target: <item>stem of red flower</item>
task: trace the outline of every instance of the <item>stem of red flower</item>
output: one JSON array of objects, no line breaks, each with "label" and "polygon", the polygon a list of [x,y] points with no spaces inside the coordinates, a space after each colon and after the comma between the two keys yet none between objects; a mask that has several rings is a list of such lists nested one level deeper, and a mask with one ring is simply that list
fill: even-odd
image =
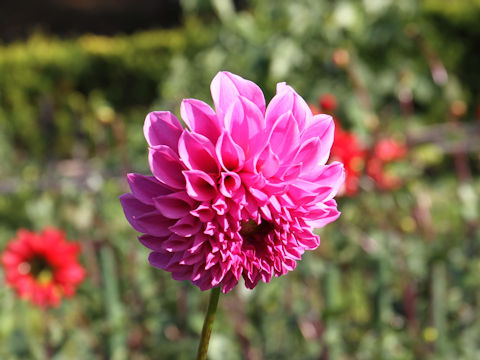
[{"label": "stem of red flower", "polygon": [[42,327],[45,355],[45,360],[49,360],[53,358],[53,350],[52,345],[50,339],[49,324],[50,326],[50,317],[47,309],[43,309],[41,310],[42,314],[42,323],[43,321]]},{"label": "stem of red flower", "polygon": [[206,315],[203,326],[199,347],[198,346],[197,360],[206,360],[207,356],[208,348],[210,337],[212,330],[216,311],[220,293],[220,287],[212,288],[210,295],[209,303]]}]

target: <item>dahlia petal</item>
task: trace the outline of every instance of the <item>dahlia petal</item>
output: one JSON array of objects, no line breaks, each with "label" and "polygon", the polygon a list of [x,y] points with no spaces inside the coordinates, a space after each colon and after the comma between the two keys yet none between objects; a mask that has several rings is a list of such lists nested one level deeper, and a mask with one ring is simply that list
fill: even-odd
[{"label": "dahlia petal", "polygon": [[146,247],[151,250],[157,251],[161,251],[164,250],[164,245],[163,247],[164,242],[169,238],[167,237],[158,237],[147,234],[145,234],[138,237],[139,242]]},{"label": "dahlia petal", "polygon": [[330,149],[333,143],[335,130],[335,124],[332,117],[326,114],[319,114],[313,116],[312,121],[304,130],[302,134],[302,141],[305,141],[313,137],[320,137],[321,141],[327,144],[329,149]]},{"label": "dahlia petal", "polygon": [[287,252],[289,258],[296,260],[301,260],[301,255],[303,255],[304,251],[302,248],[291,246],[287,246],[286,248],[285,246],[286,254]]},{"label": "dahlia petal", "polygon": [[238,96],[242,96],[253,102],[262,114],[265,112],[265,101],[262,90],[254,83],[229,72],[224,71],[218,73],[213,79],[210,87],[212,96],[217,114],[222,119],[230,104],[232,104]]},{"label": "dahlia petal", "polygon": [[294,104],[294,95],[290,91],[286,91],[278,92],[272,99],[268,105],[266,111],[265,115],[266,123],[266,128],[271,129],[278,119],[285,114],[289,113],[292,109]]},{"label": "dahlia petal", "polygon": [[300,175],[302,171],[303,164],[301,163],[299,164],[292,165],[281,167],[280,167],[276,175],[278,177],[285,181],[295,181],[295,179],[299,178]]},{"label": "dahlia petal", "polygon": [[233,172],[222,172],[221,175],[219,190],[225,196],[230,198],[235,192],[235,191],[239,189],[241,185],[241,179],[239,175],[237,173]]},{"label": "dahlia petal", "polygon": [[273,152],[281,159],[288,159],[292,152],[298,149],[300,140],[298,124],[294,117],[292,112],[287,112],[279,117],[270,130],[270,133],[268,138],[268,142]]},{"label": "dahlia petal", "polygon": [[185,171],[183,172],[186,182],[186,190],[189,196],[196,200],[201,201],[211,200],[216,197],[217,191],[215,183],[209,175],[201,171],[197,170],[191,170],[189,171]]},{"label": "dahlia petal", "polygon": [[306,236],[298,237],[297,240],[305,249],[310,250],[316,249],[320,244],[320,238],[317,234],[312,236]]},{"label": "dahlia petal", "polygon": [[207,222],[204,230],[203,233],[210,236],[214,236],[217,230],[217,226],[211,222]]},{"label": "dahlia petal", "polygon": [[173,256],[173,254],[171,253],[165,253],[154,251],[152,251],[149,255],[148,259],[151,265],[155,267],[165,269]]},{"label": "dahlia petal", "polygon": [[178,235],[188,237],[186,236],[191,236],[196,234],[200,230],[202,225],[196,217],[188,215],[178,220],[174,225],[169,227],[169,230]]},{"label": "dahlia petal", "polygon": [[165,111],[156,111],[148,114],[145,120],[144,127],[144,134],[148,144],[151,146],[164,145],[176,151],[179,138],[183,130],[181,125],[177,118],[172,113]]},{"label": "dahlia petal", "polygon": [[192,276],[192,266],[184,266],[178,265],[173,269],[169,270],[172,274],[172,279],[179,281],[190,280]]},{"label": "dahlia petal", "polygon": [[275,195],[284,193],[287,191],[289,184],[285,183],[281,181],[272,181],[272,179],[268,179],[270,180],[264,185],[263,190],[267,193],[271,195]]},{"label": "dahlia petal", "polygon": [[257,285],[258,283],[261,279],[261,275],[258,273],[254,275],[253,274],[253,270],[247,274],[250,276],[245,277],[245,275],[244,274],[245,286],[249,289],[254,289]]},{"label": "dahlia petal", "polygon": [[277,86],[277,94],[286,93],[292,93],[293,102],[291,110],[298,124],[298,129],[303,130],[305,126],[311,122],[313,118],[313,115],[310,108],[303,98],[297,94],[295,90],[290,86],[285,83],[278,83]]},{"label": "dahlia petal", "polygon": [[324,164],[324,158],[325,152],[322,143],[318,137],[316,138],[311,138],[301,146],[296,155],[294,161],[296,163],[301,163],[302,167],[301,174],[309,174],[319,166]]},{"label": "dahlia petal", "polygon": [[342,185],[345,179],[345,171],[342,163],[336,162],[332,162],[330,165],[320,166],[318,171],[313,178],[313,174],[305,179],[320,186],[329,186],[332,188],[332,192],[331,197],[332,197],[337,193],[339,189]]},{"label": "dahlia petal", "polygon": [[222,293],[226,294],[227,293],[233,289],[238,283],[238,279],[234,279],[236,278],[230,273],[227,274],[231,276],[225,276],[222,282]]},{"label": "dahlia petal", "polygon": [[220,136],[216,144],[216,151],[217,157],[220,163],[225,170],[238,171],[242,169],[245,161],[245,155],[243,149],[238,145],[234,142],[229,132],[224,131]]},{"label": "dahlia petal", "polygon": [[205,272],[201,278],[197,281],[193,283],[198,286],[202,291],[208,290],[212,288],[212,280],[211,273],[209,272]]},{"label": "dahlia petal", "polygon": [[310,217],[307,221],[309,225],[315,228],[320,228],[336,220],[340,216],[340,212],[337,209],[336,201],[332,199],[326,202],[325,204],[319,205],[315,208],[310,208],[305,215],[306,220],[309,216]]},{"label": "dahlia petal", "polygon": [[260,139],[265,136],[263,131],[265,127],[263,116],[259,109],[249,100],[240,96],[231,105],[227,110],[225,116],[225,126],[231,135],[233,141],[241,147],[245,152],[245,154],[253,154],[260,150],[258,146],[263,146],[263,141]]},{"label": "dahlia petal", "polygon": [[195,99],[184,99],[182,102],[180,112],[183,119],[192,132],[203,135],[212,141],[212,143],[215,143],[221,132],[221,128],[216,115],[212,108],[207,104],[202,101]]},{"label": "dahlia petal", "polygon": [[268,221],[272,221],[273,220],[271,211],[270,210],[267,205],[263,205],[265,206],[260,207],[260,210],[262,214],[262,218]]},{"label": "dahlia petal", "polygon": [[277,173],[281,162],[279,157],[273,152],[270,143],[262,152],[259,156],[256,162],[255,167],[256,172],[261,173],[265,178],[269,178]]},{"label": "dahlia petal", "polygon": [[159,181],[172,188],[179,189],[185,189],[185,180],[182,174],[184,168],[177,154],[169,147],[160,145],[149,149],[149,161],[151,170],[153,174]]},{"label": "dahlia petal", "polygon": [[313,201],[316,203],[326,200],[331,195],[334,190],[331,186],[320,186],[316,183],[312,183],[299,179],[294,183],[290,184],[288,189],[288,193],[292,199],[293,199],[300,205],[308,204]]},{"label": "dahlia petal", "polygon": [[[258,216],[258,209],[257,202],[256,198],[251,195],[251,191],[245,193],[245,202],[243,210],[247,212],[248,216],[246,217],[249,218],[256,219]],[[257,195],[260,196],[262,195]]]},{"label": "dahlia petal", "polygon": [[121,203],[124,210],[129,213],[128,217],[138,216],[138,215],[151,212],[155,210],[155,207],[144,203],[139,200],[132,194],[127,193],[120,196],[119,198]]},{"label": "dahlia petal", "polygon": [[146,176],[139,174],[131,173],[127,175],[127,180],[131,190],[135,197],[142,202],[146,204],[154,205],[153,198],[162,195],[166,195],[172,192],[169,188],[166,187],[161,183],[153,176]]},{"label": "dahlia petal", "polygon": [[208,270],[217,264],[219,260],[218,253],[208,253],[205,260],[205,270]]},{"label": "dahlia petal", "polygon": [[215,215],[215,213],[211,208],[209,203],[204,203],[206,204],[201,204],[195,209],[190,211],[190,214],[199,218],[202,222],[206,223],[212,220]]},{"label": "dahlia petal", "polygon": [[170,194],[156,197],[153,200],[155,206],[160,212],[164,216],[168,218],[174,219],[178,219],[183,217],[187,215],[191,210],[194,206],[196,202],[189,197],[185,191],[171,193]]},{"label": "dahlia petal", "polygon": [[163,246],[163,250],[170,252],[177,252],[184,251],[188,249],[192,246],[192,239],[189,237],[180,236],[176,234],[173,234],[165,240],[162,245]]},{"label": "dahlia petal", "polygon": [[[219,196],[212,204],[212,208],[216,211],[217,215],[224,215],[226,212],[228,207],[224,198]],[[226,230],[227,226],[224,226],[223,229]]]},{"label": "dahlia petal", "polygon": [[266,204],[267,203],[269,198],[267,194],[266,194],[260,190],[254,188],[250,188],[249,190],[250,194],[258,201],[256,201],[258,205],[262,206]]},{"label": "dahlia petal", "polygon": [[194,253],[199,251],[199,250],[208,239],[208,237],[203,234],[199,233],[194,236],[193,241],[190,246],[187,250],[188,253]]},{"label": "dahlia petal", "polygon": [[152,206],[142,203],[131,194],[125,194],[119,197],[126,217],[127,219],[134,229],[140,232],[162,237],[171,234],[167,227],[173,225],[174,221],[163,216]]},{"label": "dahlia petal", "polygon": [[219,169],[219,164],[215,157],[215,150],[213,145],[208,138],[201,135],[184,131],[179,140],[178,147],[180,157],[190,170],[201,170],[210,173],[218,173]]},{"label": "dahlia petal", "polygon": [[260,173],[251,173],[243,172],[239,174],[241,175],[240,176],[244,185],[247,187],[263,188],[265,186],[266,182],[262,174]]},{"label": "dahlia petal", "polygon": [[193,265],[197,263],[202,263],[205,258],[205,254],[202,252],[197,252],[195,253],[190,253],[184,257],[183,258],[179,263],[179,264],[184,265]]},{"label": "dahlia petal", "polygon": [[147,233],[157,237],[161,237],[166,236],[170,234],[169,227],[173,224],[174,220],[166,218],[156,211],[150,213],[144,214],[136,217],[131,223],[133,227],[133,221],[137,227],[143,229],[141,232]]},{"label": "dahlia petal", "polygon": [[212,280],[211,284],[214,288],[215,287],[220,284],[220,283],[223,279],[225,272],[219,264],[211,269],[212,276]]}]

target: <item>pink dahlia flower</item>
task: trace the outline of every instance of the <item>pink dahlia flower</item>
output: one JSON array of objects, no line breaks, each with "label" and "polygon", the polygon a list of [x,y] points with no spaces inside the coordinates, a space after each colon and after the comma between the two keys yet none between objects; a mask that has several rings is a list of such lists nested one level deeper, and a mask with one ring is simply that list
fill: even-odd
[{"label": "pink dahlia flower", "polygon": [[139,237],[140,242],[151,250],[149,260],[152,265],[170,272],[175,280],[189,280],[203,290],[221,286],[224,293],[230,291],[243,276],[247,288],[254,288],[260,280],[268,283],[273,276],[283,275],[295,268],[303,253],[319,246],[320,239],[312,230],[322,227],[338,218],[339,214],[334,197],[344,180],[343,164],[336,162],[326,165],[333,140],[334,124],[329,115],[313,115],[305,101],[289,86],[284,83],[277,84],[277,93],[266,108],[263,93],[256,84],[228,72],[219,72],[210,85],[215,111],[204,102],[194,99],[182,100],[181,115],[189,129],[183,129],[176,117],[170,112],[153,112],[147,115],[144,126],[144,133],[149,146],[149,162],[153,177],[129,173],[128,180],[132,192],[119,197],[126,216],[131,225],[144,235]]}]

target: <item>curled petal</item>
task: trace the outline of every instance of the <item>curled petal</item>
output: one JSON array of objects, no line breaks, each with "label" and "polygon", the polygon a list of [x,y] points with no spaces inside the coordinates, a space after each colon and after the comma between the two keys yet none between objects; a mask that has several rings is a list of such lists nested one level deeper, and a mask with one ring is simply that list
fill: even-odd
[{"label": "curled petal", "polygon": [[317,172],[315,177],[308,179],[311,182],[323,187],[324,186],[328,186],[332,188],[332,192],[331,197],[335,195],[345,180],[345,171],[342,163],[337,162],[333,162],[333,163],[319,167],[319,171]]},{"label": "curled petal", "polygon": [[269,135],[268,142],[273,152],[282,160],[288,159],[292,152],[298,149],[300,139],[299,136],[299,131],[296,120],[291,112],[287,112],[279,117],[271,129]]},{"label": "curled petal", "polygon": [[233,172],[222,172],[220,181],[220,185],[219,189],[222,194],[227,197],[232,197],[235,192],[235,191],[239,189],[241,185],[241,179],[239,175],[237,173]]},{"label": "curled petal", "polygon": [[190,211],[190,214],[197,217],[203,222],[205,223],[211,221],[215,215],[215,213],[212,209],[209,202],[204,204],[202,203],[195,209]]},{"label": "curled petal", "polygon": [[212,96],[217,114],[222,120],[228,108],[235,100],[237,97],[242,96],[246,98],[254,104],[262,114],[265,112],[265,100],[261,90],[255,83],[228,72],[224,71],[218,73],[213,79],[210,87]]},{"label": "curled petal", "polygon": [[294,102],[294,95],[289,91],[284,91],[275,95],[270,102],[267,107],[265,116],[266,120],[266,128],[270,130],[280,117],[292,110]]},{"label": "curled petal", "polygon": [[252,102],[245,98],[240,96],[228,107],[225,116],[225,126],[235,143],[239,145],[244,150],[246,155],[252,154],[256,153],[263,144],[265,140],[263,139],[265,126],[263,116],[257,107]]},{"label": "curled petal", "polygon": [[185,191],[173,193],[166,195],[158,196],[153,199],[155,207],[159,210],[161,214],[168,218],[174,219],[178,219],[184,217],[189,213],[196,202],[189,197]]},{"label": "curled petal", "polygon": [[170,148],[166,146],[156,146],[149,149],[149,161],[151,170],[153,174],[159,181],[172,188],[179,189],[185,188],[185,181],[182,172],[184,167],[176,153]]},{"label": "curled petal", "polygon": [[280,158],[273,152],[270,143],[262,152],[259,156],[257,160],[255,165],[255,169],[257,173],[261,173],[265,178],[269,178],[277,173],[281,163]]},{"label": "curled petal", "polygon": [[169,252],[177,252],[184,251],[191,247],[193,242],[191,238],[190,237],[186,237],[180,236],[176,234],[172,234],[171,236],[166,239],[163,246],[164,250],[168,251]]},{"label": "curled petal", "polygon": [[189,168],[193,170],[201,170],[210,173],[218,173],[219,169],[219,164],[215,157],[215,149],[209,139],[201,135],[185,131],[180,138],[178,146],[180,157]]},{"label": "curled petal", "polygon": [[175,253],[162,252],[156,251],[152,251],[149,256],[148,259],[151,265],[158,268],[165,269],[166,269],[169,263],[173,257]]},{"label": "curled petal", "polygon": [[[216,212],[219,215],[223,215],[226,213],[227,209],[227,205],[225,199],[225,198],[219,196],[212,205],[212,207]],[[227,228],[228,224],[225,224],[224,229],[224,230]]]},{"label": "curled petal", "polygon": [[301,163],[302,167],[301,176],[311,177],[311,175],[316,173],[317,169],[324,165],[329,155],[329,148],[325,148],[325,144],[318,138],[311,138],[301,146],[296,155],[293,163]]},{"label": "curled petal", "polygon": [[127,175],[127,180],[131,190],[137,199],[146,204],[154,205],[153,198],[162,195],[166,195],[171,193],[172,191],[161,183],[153,176],[146,176],[139,174],[131,173]]},{"label": "curled petal", "polygon": [[125,215],[127,219],[134,229],[140,232],[150,234],[159,237],[163,237],[170,234],[169,227],[175,222],[170,219],[166,218],[150,206],[142,203],[131,194],[124,194],[119,198],[123,207]]},{"label": "curled petal", "polygon": [[337,209],[336,201],[332,199],[327,202],[323,204],[321,203],[316,205],[316,208],[308,209],[308,214],[311,219],[306,220],[312,227],[319,228],[323,227],[330,223],[334,221],[340,216],[340,212]]},{"label": "curled petal", "polygon": [[183,130],[181,125],[176,117],[172,113],[164,111],[156,111],[148,114],[145,120],[144,127],[144,135],[147,141],[150,146],[165,145],[176,151],[179,138]]},{"label": "curled petal", "polygon": [[220,163],[225,170],[238,171],[242,169],[245,161],[245,155],[243,149],[238,145],[234,142],[229,132],[224,131],[220,136],[216,144],[216,153]]},{"label": "curled petal", "polygon": [[189,196],[196,200],[201,201],[211,200],[216,197],[217,191],[215,183],[209,175],[201,171],[197,170],[191,170],[189,171],[185,171],[183,172],[186,182],[186,190]]},{"label": "curled petal", "polygon": [[277,86],[277,94],[286,93],[291,93],[293,101],[292,107],[290,110],[293,114],[298,124],[298,128],[302,131],[305,127],[307,125],[312,121],[313,115],[310,108],[303,98],[297,94],[295,90],[290,86],[289,86],[284,83],[278,83]]},{"label": "curled petal", "polygon": [[319,138],[319,143],[321,148],[319,161],[322,165],[326,163],[330,155],[330,150],[332,146],[334,139],[335,125],[332,117],[328,115],[314,115],[313,120],[305,130],[302,136],[302,142],[306,142],[311,138]]},{"label": "curled petal", "polygon": [[182,118],[191,130],[193,132],[207,137],[212,143],[216,142],[221,132],[219,122],[215,113],[208,104],[196,99],[186,99],[182,101],[181,108],[181,114]]},{"label": "curled petal", "polygon": [[182,236],[191,236],[195,234],[199,231],[201,227],[201,223],[195,216],[188,215],[178,220],[178,221],[168,229],[176,234]]},{"label": "curled petal", "polygon": [[167,236],[163,237],[156,237],[151,235],[145,234],[138,238],[139,242],[146,247],[151,250],[158,251],[162,251],[164,248],[163,244],[168,238]]}]

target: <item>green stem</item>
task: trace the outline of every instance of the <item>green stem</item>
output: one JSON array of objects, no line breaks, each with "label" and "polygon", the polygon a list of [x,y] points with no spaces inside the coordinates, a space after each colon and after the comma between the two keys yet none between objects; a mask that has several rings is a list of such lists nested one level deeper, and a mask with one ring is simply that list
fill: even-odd
[{"label": "green stem", "polygon": [[210,295],[209,303],[207,313],[204,322],[200,342],[197,355],[197,360],[206,360],[207,356],[208,348],[210,337],[212,330],[216,311],[220,293],[220,287],[212,288]]}]

